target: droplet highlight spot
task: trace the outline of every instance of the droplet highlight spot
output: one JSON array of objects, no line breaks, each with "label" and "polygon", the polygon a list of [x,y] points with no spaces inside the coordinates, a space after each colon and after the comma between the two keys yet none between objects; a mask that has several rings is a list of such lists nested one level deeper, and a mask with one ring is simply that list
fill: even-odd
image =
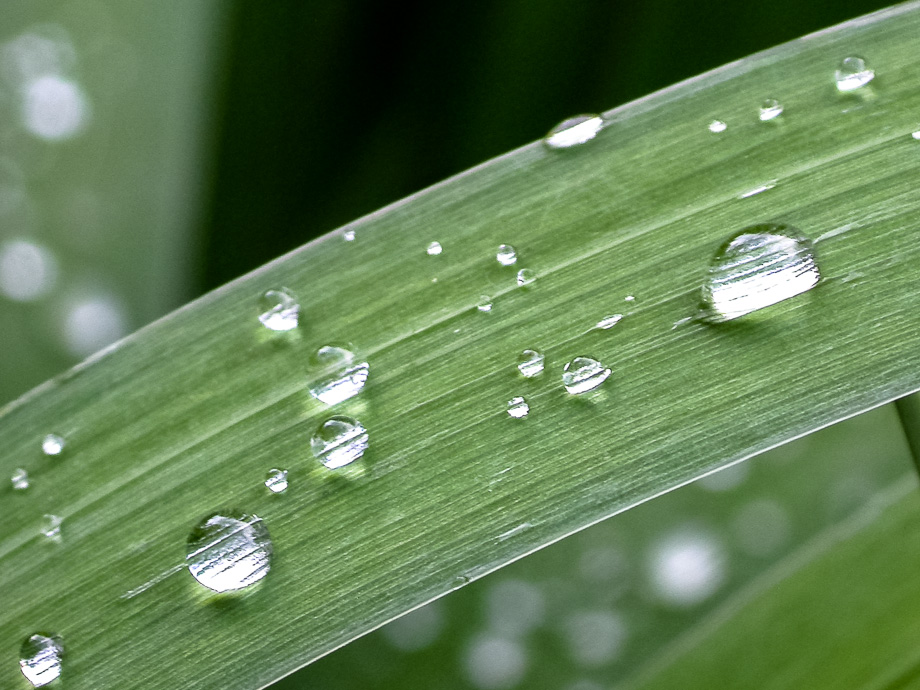
[{"label": "droplet highlight spot", "polygon": [[288,289],[283,288],[275,290],[267,290],[260,299],[260,309],[259,320],[267,329],[278,332],[290,331],[298,326],[300,306],[295,296]]},{"label": "droplet highlight spot", "polygon": [[186,564],[190,573],[198,583],[216,592],[225,592],[238,590],[251,586],[266,576],[270,570],[273,547],[268,530],[258,516],[235,512],[228,514],[213,514],[206,517],[194,527],[188,537],[186,547]]},{"label": "droplet highlight spot", "polygon": [[529,413],[530,409],[528,404],[524,398],[518,395],[507,402],[507,413],[513,418],[518,419],[525,418]]},{"label": "droplet highlight spot", "polygon": [[860,57],[851,56],[843,59],[835,72],[835,80],[837,88],[840,92],[849,92],[863,87],[873,80],[875,76],[874,70],[869,67],[864,59]]},{"label": "droplet highlight spot", "polygon": [[276,494],[285,492],[288,487],[287,470],[275,469],[271,469],[268,473],[264,482],[264,484],[271,492]]},{"label": "droplet highlight spot", "polygon": [[60,455],[64,451],[65,443],[63,437],[55,434],[49,434],[42,440],[42,450],[45,455],[52,456]]},{"label": "droplet highlight spot", "polygon": [[535,350],[529,349],[525,349],[518,357],[517,367],[521,375],[527,378],[533,378],[543,373],[545,358],[543,354]]},{"label": "droplet highlight spot", "polygon": [[611,370],[593,358],[581,356],[575,358],[565,365],[562,376],[563,385],[568,393],[575,395],[584,393],[598,388],[611,375]]},{"label": "droplet highlight spot", "polygon": [[544,139],[545,145],[552,149],[563,149],[583,144],[594,138],[603,126],[603,120],[598,114],[585,114],[566,119],[551,129]]},{"label": "droplet highlight spot", "polygon": [[43,687],[60,677],[62,669],[62,660],[64,652],[62,642],[58,636],[41,634],[30,635],[23,643],[20,649],[20,668],[23,675],[33,687]]},{"label": "droplet highlight spot", "polygon": [[516,263],[517,259],[517,254],[515,249],[512,245],[505,244],[500,245],[496,254],[496,260],[503,266],[510,266]]},{"label": "droplet highlight spot", "polygon": [[315,457],[328,469],[336,469],[352,463],[361,458],[368,447],[368,434],[366,429],[356,418],[340,415],[336,415],[323,422],[311,438],[311,449]]},{"label": "droplet highlight spot", "polygon": [[309,389],[312,396],[328,405],[333,405],[353,397],[362,391],[367,381],[369,373],[369,364],[349,349],[333,345],[322,346],[311,358],[309,369],[310,380]]},{"label": "droplet highlight spot", "polygon": [[22,468],[16,468],[11,475],[11,483],[14,490],[22,491],[29,488],[30,482],[27,471]]}]

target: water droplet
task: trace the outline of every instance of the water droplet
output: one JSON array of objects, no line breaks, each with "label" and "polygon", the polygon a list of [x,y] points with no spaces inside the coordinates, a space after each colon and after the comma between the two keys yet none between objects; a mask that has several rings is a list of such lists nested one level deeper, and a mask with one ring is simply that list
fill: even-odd
[{"label": "water droplet", "polygon": [[543,354],[535,350],[526,349],[519,355],[517,367],[522,376],[528,378],[532,378],[538,376],[543,372],[545,358]]},{"label": "water droplet", "polygon": [[805,292],[815,286],[820,278],[812,243],[791,226],[775,224],[763,224],[746,228],[733,236],[719,248],[709,266],[708,278],[702,289],[702,319],[712,322],[722,322],[737,318]]},{"label": "water droplet", "polygon": [[224,592],[242,589],[257,582],[266,576],[270,569],[273,547],[267,528],[258,516],[233,512],[228,515],[214,514],[206,517],[193,528],[187,540],[186,549],[186,564],[191,575],[202,585],[217,592]]},{"label": "water droplet", "polygon": [[346,416],[336,415],[323,422],[311,439],[311,449],[315,457],[321,461],[326,468],[335,469],[345,466],[361,458],[368,447],[368,434],[364,426],[356,419]]},{"label": "water droplet", "polygon": [[631,302],[636,300],[635,296],[631,295],[627,295],[624,299],[624,301]]},{"label": "water droplet", "polygon": [[54,434],[49,434],[42,440],[42,450],[46,455],[53,456],[61,454],[65,446],[65,441],[61,436]]},{"label": "water droplet", "polygon": [[477,309],[481,312],[490,312],[492,309],[492,298],[486,295],[482,295],[477,305]]},{"label": "water droplet", "polygon": [[343,235],[344,241],[351,242],[355,240],[356,234],[354,230],[344,231]]},{"label": "water droplet", "polygon": [[63,646],[60,637],[55,635],[33,634],[24,641],[20,649],[20,664],[21,672],[33,687],[40,687],[48,684],[57,679],[61,674],[62,668]]},{"label": "water droplet", "polygon": [[329,405],[333,405],[357,395],[365,386],[369,373],[369,364],[347,348],[330,345],[322,347],[311,357],[310,364],[311,382],[308,387],[312,395],[319,400]]},{"label": "water droplet", "polygon": [[278,332],[289,331],[296,328],[298,324],[300,306],[295,297],[289,290],[283,288],[275,290],[267,290],[260,299],[260,308],[259,321],[270,330]]},{"label": "water droplet", "polygon": [[517,262],[517,256],[515,248],[512,246],[507,244],[503,244],[499,246],[496,256],[497,261],[503,266],[510,266]]},{"label": "water droplet", "polygon": [[11,240],[0,246],[0,292],[9,299],[21,302],[30,302],[38,299],[45,295],[54,287],[58,273],[57,262],[52,252],[44,247],[26,240]]},{"label": "water droplet", "polygon": [[585,114],[566,119],[551,129],[544,139],[544,143],[550,148],[555,149],[567,148],[585,143],[593,139],[603,126],[603,119],[597,114]]},{"label": "water droplet", "polygon": [[778,100],[770,98],[765,100],[761,105],[759,111],[759,119],[762,121],[769,121],[778,117],[783,113],[784,107]]},{"label": "water droplet", "polygon": [[517,396],[508,401],[507,406],[507,413],[513,418],[518,419],[526,417],[529,413],[529,406],[524,398],[520,396]]},{"label": "water droplet", "polygon": [[843,59],[835,72],[835,79],[837,87],[840,92],[848,92],[861,88],[873,80],[875,76],[875,71],[868,67],[864,59],[859,57],[848,57]]},{"label": "water droplet", "polygon": [[426,250],[427,254],[431,256],[440,255],[442,252],[442,247],[440,243],[436,241],[432,241],[428,246]]},{"label": "water droplet", "polygon": [[708,127],[710,132],[715,133],[720,133],[724,132],[727,128],[727,124],[723,121],[719,120],[713,120]]},{"label": "water droplet", "polygon": [[576,357],[564,366],[562,377],[563,384],[569,394],[581,394],[599,387],[611,374],[611,370],[605,367],[598,361],[589,357]]},{"label": "water droplet", "polygon": [[273,493],[283,493],[288,487],[287,470],[271,469],[268,473],[264,482],[265,486]]},{"label": "water droplet", "polygon": [[11,478],[12,487],[16,490],[24,490],[30,487],[30,483],[29,478],[26,470],[22,468],[18,468],[13,471]]},{"label": "water droplet", "polygon": [[531,285],[534,281],[536,276],[531,269],[523,268],[517,272],[516,281],[518,286],[523,287]]},{"label": "water droplet", "polygon": [[41,533],[50,540],[57,542],[61,542],[61,526],[63,521],[62,517],[52,514],[44,514],[40,529]]},{"label": "water droplet", "polygon": [[606,330],[611,328],[614,326],[623,318],[623,314],[613,314],[602,319],[595,325],[599,329]]},{"label": "water droplet", "polygon": [[914,140],[916,140],[920,141],[920,130],[916,130],[918,131],[914,131],[911,135]]}]

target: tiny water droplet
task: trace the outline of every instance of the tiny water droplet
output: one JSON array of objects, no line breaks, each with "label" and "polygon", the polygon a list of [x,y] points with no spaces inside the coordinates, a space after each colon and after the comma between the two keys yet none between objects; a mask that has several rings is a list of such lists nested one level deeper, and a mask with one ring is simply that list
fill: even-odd
[{"label": "tiny water droplet", "polygon": [[242,589],[257,582],[266,576],[270,569],[273,547],[267,528],[258,516],[235,512],[226,515],[216,513],[203,518],[190,532],[186,545],[186,565],[191,575],[202,585],[216,592],[224,592]]},{"label": "tiny water droplet", "polygon": [[57,542],[61,541],[61,526],[63,521],[62,517],[52,514],[44,514],[40,529],[41,533],[47,538]]},{"label": "tiny water droplet", "polygon": [[727,128],[727,124],[723,121],[719,120],[713,120],[708,127],[710,132],[715,133],[720,133],[724,132]]},{"label": "tiny water droplet", "polygon": [[702,289],[702,319],[711,322],[725,322],[769,306],[807,291],[818,283],[820,275],[815,259],[812,242],[790,226],[778,224],[762,224],[746,228],[729,238],[718,250],[710,263],[707,279]]},{"label": "tiny water droplet", "polygon": [[861,88],[873,80],[875,76],[875,71],[868,67],[864,59],[859,57],[851,56],[843,59],[835,72],[835,79],[837,87],[840,92],[848,92]]},{"label": "tiny water droplet", "polygon": [[516,281],[518,286],[523,287],[531,285],[535,279],[535,273],[531,269],[523,268],[517,272]]},{"label": "tiny water droplet", "polygon": [[918,131],[914,131],[911,135],[914,140],[916,140],[920,141],[920,130],[916,130]]},{"label": "tiny water droplet", "polygon": [[603,126],[603,119],[597,114],[585,114],[566,119],[551,129],[544,139],[545,145],[553,149],[563,149],[583,144],[594,138]]},{"label": "tiny water droplet", "polygon": [[350,230],[343,233],[343,239],[348,242],[351,242],[355,240],[356,234],[354,230]]},{"label": "tiny water droplet", "polygon": [[507,244],[503,244],[499,246],[496,256],[497,261],[503,266],[510,266],[516,263],[517,259],[516,249],[512,246]]},{"label": "tiny water droplet", "polygon": [[298,324],[300,306],[295,297],[288,289],[267,290],[260,298],[260,308],[259,321],[270,330],[278,332],[289,331],[296,328]]},{"label": "tiny water droplet", "polygon": [[20,649],[20,670],[33,687],[41,687],[50,683],[58,678],[61,674],[62,669],[63,647],[60,637],[53,635],[37,634],[30,635],[23,643]]},{"label": "tiny water droplet", "polygon": [[428,246],[426,250],[426,253],[431,256],[440,255],[442,252],[442,247],[440,243],[436,241],[432,241]]},{"label": "tiny water droplet", "polygon": [[369,364],[347,348],[327,344],[313,354],[310,360],[309,372],[311,381],[309,385],[310,393],[317,399],[329,405],[333,405],[357,395],[365,386],[369,373]]},{"label": "tiny water droplet", "polygon": [[523,397],[517,396],[508,401],[507,406],[507,412],[512,418],[519,419],[526,417],[529,413],[529,405]]},{"label": "tiny water droplet", "polygon": [[528,378],[532,378],[538,376],[543,372],[545,358],[543,354],[535,350],[530,349],[526,349],[519,355],[517,367],[522,376]]},{"label": "tiny water droplet", "polygon": [[624,316],[621,314],[614,314],[606,317],[600,320],[595,326],[599,329],[606,330],[611,328],[617,324]]},{"label": "tiny water droplet", "polygon": [[30,483],[29,478],[26,470],[22,468],[16,468],[13,472],[11,478],[12,487],[16,490],[24,490],[30,487]]},{"label": "tiny water droplet", "polygon": [[762,121],[769,121],[778,117],[783,113],[784,109],[783,105],[778,100],[771,98],[764,100],[759,109],[759,119]]},{"label": "tiny water droplet", "polygon": [[284,493],[288,487],[287,470],[271,469],[268,473],[264,482],[265,486],[273,493]]},{"label": "tiny water droplet", "polygon": [[54,434],[49,434],[42,440],[42,450],[46,455],[53,456],[61,454],[65,445],[65,440],[61,436]]},{"label": "tiny water droplet", "polygon": [[486,295],[482,295],[477,305],[477,309],[481,312],[490,312],[492,309],[492,298]]},{"label": "tiny water droplet", "polygon": [[368,434],[366,429],[358,420],[348,416],[336,415],[323,422],[317,430],[311,439],[311,449],[314,455],[326,467],[330,469],[337,469],[360,459],[368,447]]},{"label": "tiny water droplet", "polygon": [[611,374],[611,370],[605,367],[598,361],[589,357],[576,357],[564,366],[562,377],[563,384],[568,393],[575,395],[587,392],[600,386]]},{"label": "tiny water droplet", "polygon": [[624,299],[624,301],[631,302],[635,301],[635,296],[631,295],[627,295]]}]

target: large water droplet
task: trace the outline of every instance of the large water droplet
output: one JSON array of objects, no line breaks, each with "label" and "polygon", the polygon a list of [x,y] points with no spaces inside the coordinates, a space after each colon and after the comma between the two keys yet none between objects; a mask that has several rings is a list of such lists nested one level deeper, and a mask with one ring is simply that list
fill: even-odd
[{"label": "large water droplet", "polygon": [[440,255],[442,252],[442,247],[440,243],[436,241],[432,241],[428,246],[426,250],[426,253],[431,256]]},{"label": "large water droplet", "polygon": [[24,490],[30,487],[30,483],[29,478],[26,470],[22,468],[16,468],[13,472],[11,478],[12,487],[16,490]]},{"label": "large water droplet", "polygon": [[283,288],[276,290],[267,290],[260,299],[260,308],[259,321],[268,329],[279,332],[288,331],[296,328],[298,324],[300,306],[295,297],[289,290]]},{"label": "large water droplet", "polygon": [[369,364],[347,348],[330,345],[321,348],[311,357],[310,366],[311,381],[309,388],[312,395],[319,400],[329,405],[333,405],[357,395],[364,387],[369,374]]},{"label": "large water droplet", "polygon": [[522,376],[529,378],[535,377],[539,375],[543,372],[545,358],[543,354],[535,350],[526,349],[519,355],[517,367]]},{"label": "large water droplet", "polygon": [[268,473],[264,482],[265,486],[273,493],[283,493],[288,487],[287,471],[279,469],[271,469]]},{"label": "large water droplet", "polygon": [[508,401],[507,406],[507,413],[513,418],[518,419],[526,417],[529,413],[529,406],[524,398],[520,396],[517,396]]},{"label": "large water droplet", "polygon": [[599,329],[606,330],[611,328],[617,324],[623,318],[623,314],[614,314],[606,317],[600,320],[595,326]]},{"label": "large water droplet", "polygon": [[783,113],[784,107],[778,100],[770,98],[765,100],[760,106],[759,115],[759,119],[762,121],[769,121],[778,117]]},{"label": "large water droplet", "polygon": [[517,259],[516,249],[512,246],[507,244],[503,244],[499,246],[496,256],[497,261],[503,266],[510,266],[516,263]]},{"label": "large water droplet", "polygon": [[270,569],[273,547],[267,528],[258,516],[234,512],[227,515],[213,514],[205,518],[194,527],[188,537],[186,547],[186,564],[191,575],[202,585],[217,592],[224,592],[242,589],[257,582],[266,576]]},{"label": "large water droplet", "polygon": [[477,303],[477,309],[481,312],[490,312],[493,306],[491,296],[483,295]]},{"label": "large water droplet", "polygon": [[597,114],[585,114],[566,119],[551,129],[544,139],[545,145],[553,149],[567,148],[585,143],[593,139],[603,126],[603,119]]},{"label": "large water droplet", "polygon": [[61,526],[63,521],[62,517],[52,514],[45,514],[43,517],[40,529],[41,533],[50,540],[57,542],[61,542]]},{"label": "large water droplet", "polygon": [[598,361],[589,357],[576,357],[564,366],[562,377],[563,384],[569,394],[580,394],[597,388],[609,377],[611,370],[605,367]]},{"label": "large water droplet", "polygon": [[517,272],[516,281],[518,286],[523,287],[531,285],[535,280],[535,273],[531,269],[523,268]]},{"label": "large water droplet", "polygon": [[348,416],[336,415],[323,422],[311,439],[311,449],[314,455],[326,467],[330,469],[337,469],[360,459],[368,447],[368,434],[365,428],[358,420]]},{"label": "large water droplet", "polygon": [[61,674],[62,668],[63,646],[60,638],[55,635],[33,634],[24,641],[20,649],[20,666],[22,673],[33,687],[40,687],[48,684],[57,679]]},{"label": "large water droplet", "polygon": [[53,456],[61,454],[65,445],[65,441],[61,436],[54,434],[49,434],[42,440],[42,450],[46,455]]},{"label": "large water droplet", "polygon": [[843,59],[835,72],[835,79],[838,90],[842,92],[848,92],[861,88],[873,80],[875,76],[875,71],[868,67],[864,59],[856,56]]},{"label": "large water droplet", "polygon": [[776,224],[763,224],[746,228],[733,236],[719,248],[709,266],[708,277],[702,289],[702,319],[712,322],[722,322],[737,318],[805,292],[816,285],[820,278],[812,243],[791,226]]},{"label": "large water droplet", "polygon": [[724,132],[727,128],[727,124],[723,121],[719,120],[713,120],[708,127],[710,132],[715,133],[720,133]]}]

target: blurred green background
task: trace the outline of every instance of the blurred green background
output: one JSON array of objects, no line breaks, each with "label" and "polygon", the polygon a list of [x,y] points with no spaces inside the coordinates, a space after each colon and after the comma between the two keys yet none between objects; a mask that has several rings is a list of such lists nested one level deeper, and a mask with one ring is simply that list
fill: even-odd
[{"label": "blurred green background", "polygon": [[[335,227],[538,137],[569,114],[605,110],[734,59],[885,6],[865,0],[683,3],[672,0],[617,2],[594,0],[471,0],[461,3],[391,3],[338,0],[293,1],[167,0],[145,3],[110,0],[4,0],[0,19],[0,403],[10,400],[117,339],[193,298]],[[720,473],[602,523],[421,609],[281,682],[278,688],[553,688],[593,690],[625,679],[764,569],[788,556],[796,547],[864,506],[874,494],[911,471],[909,457],[893,412],[886,408]]]}]

